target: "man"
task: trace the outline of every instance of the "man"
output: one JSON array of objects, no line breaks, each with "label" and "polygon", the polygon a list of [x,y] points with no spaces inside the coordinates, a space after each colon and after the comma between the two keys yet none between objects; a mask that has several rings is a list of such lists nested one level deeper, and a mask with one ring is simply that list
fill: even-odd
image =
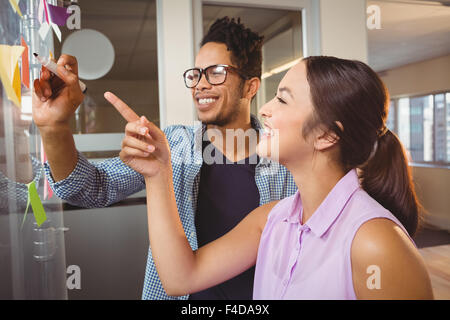
[{"label": "man", "polygon": [[[202,46],[196,58],[195,67],[184,72],[185,85],[191,90],[201,126],[170,126],[164,130],[170,145],[177,204],[185,232],[193,249],[216,239],[230,230],[251,211],[260,205],[292,195],[296,190],[295,184],[289,172],[283,167],[275,163],[255,158],[256,139],[247,139],[243,145],[227,144],[226,138],[230,131],[234,132],[233,143],[245,136],[245,130],[259,130],[260,126],[256,118],[250,115],[250,104],[260,85],[262,53],[261,55],[262,38],[236,20],[225,17],[216,21],[202,40]],[[77,68],[74,57],[62,56],[58,62],[61,75],[65,83],[53,97],[50,89],[58,85],[45,70],[40,81],[36,81],[33,114],[35,122],[39,126],[48,160],[46,171],[51,185],[58,196],[75,205],[87,207],[100,207],[109,205],[143,189],[145,185],[143,177],[125,165],[148,155],[150,153],[132,154],[125,148],[120,152],[120,158],[109,159],[99,164],[92,165],[76,150],[68,124],[71,115],[82,100],[82,94],[77,84]],[[179,299],[252,299],[254,268],[216,287]],[[172,299],[163,290],[149,249],[143,295],[143,299]],[[138,146],[143,146],[143,142],[131,132],[139,129],[131,116],[126,129],[126,139]],[[111,93],[105,93],[105,98],[119,110],[126,104]],[[210,161],[219,159],[224,161]]]}]

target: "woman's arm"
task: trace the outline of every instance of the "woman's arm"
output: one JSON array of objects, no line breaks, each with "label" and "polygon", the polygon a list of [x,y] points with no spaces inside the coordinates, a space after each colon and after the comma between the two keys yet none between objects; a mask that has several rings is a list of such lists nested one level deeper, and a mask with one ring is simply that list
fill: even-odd
[{"label": "woman's arm", "polygon": [[363,224],[357,232],[352,244],[351,254],[353,281],[355,292],[358,299],[433,299],[433,294],[430,279],[423,259],[418,251],[403,230],[392,221],[382,218],[370,220]]},{"label": "woman's arm", "polygon": [[202,247],[196,251],[192,250],[187,240],[179,217],[173,188],[171,170],[162,170],[158,175],[146,179],[148,212],[148,224],[150,243],[152,253],[162,284],[168,295],[178,296],[199,291],[230,279],[246,270],[255,264],[260,237],[266,221],[268,214],[276,202],[269,203],[254,210],[233,229],[222,237]]},{"label": "woman's arm", "polygon": [[139,118],[132,109],[115,96],[110,101],[128,122],[125,132],[125,137],[122,143],[121,158],[127,165],[145,177],[148,209],[148,225],[150,245],[159,276],[167,294],[172,295],[183,295],[187,293],[196,292],[222,282],[239,274],[255,264],[260,237],[268,215],[275,202],[266,205],[256,209],[251,213],[232,230],[221,238],[193,252],[186,238],[179,216],[174,193],[170,149],[165,134],[157,127],[144,117]]}]

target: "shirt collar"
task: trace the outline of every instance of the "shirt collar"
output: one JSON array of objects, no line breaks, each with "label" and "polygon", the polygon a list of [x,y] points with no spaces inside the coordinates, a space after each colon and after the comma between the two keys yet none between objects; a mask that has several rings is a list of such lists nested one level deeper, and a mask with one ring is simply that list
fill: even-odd
[{"label": "shirt collar", "polygon": [[[256,116],[252,114],[250,114],[251,126],[254,129],[258,131],[262,129],[262,126],[260,122]],[[197,134],[200,134],[200,128],[201,130],[202,137],[206,130],[206,125],[205,123],[201,123],[201,126],[197,126],[194,130]]]},{"label": "shirt collar", "polygon": [[[326,232],[343,210],[347,203],[355,192],[360,188],[359,181],[356,171],[356,169],[352,169],[337,183],[307,222],[302,226],[308,227],[316,236],[321,237]],[[294,200],[290,207],[288,215],[283,221],[300,224],[300,220],[302,212],[302,204],[299,190],[295,195]]]},{"label": "shirt collar", "polygon": [[[206,124],[204,123],[197,122],[197,125],[194,125],[194,149],[196,150],[196,154],[199,155],[199,156],[201,160],[202,156],[203,137],[206,131]],[[263,129],[263,128],[260,122],[256,116],[250,113],[251,127],[256,130],[257,130],[259,134]],[[266,166],[270,167],[271,163],[273,162],[268,159],[260,157],[257,165],[258,167],[262,166]]]}]

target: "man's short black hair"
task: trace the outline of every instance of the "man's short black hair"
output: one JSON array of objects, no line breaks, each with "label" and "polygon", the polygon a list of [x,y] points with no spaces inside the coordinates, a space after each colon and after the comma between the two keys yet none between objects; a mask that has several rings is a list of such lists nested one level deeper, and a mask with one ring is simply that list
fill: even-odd
[{"label": "man's short black hair", "polygon": [[241,71],[244,74],[249,78],[256,77],[261,78],[262,68],[262,50],[263,37],[254,32],[250,29],[245,27],[241,22],[239,18],[236,20],[227,16],[216,20],[202,40],[201,45],[202,46],[209,42],[224,43],[227,47],[228,51],[231,51],[231,60]]}]

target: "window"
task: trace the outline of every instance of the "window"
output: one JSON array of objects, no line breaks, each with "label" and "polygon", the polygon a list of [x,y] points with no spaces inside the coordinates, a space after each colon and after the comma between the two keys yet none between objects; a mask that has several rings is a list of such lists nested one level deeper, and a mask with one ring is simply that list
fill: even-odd
[{"label": "window", "polygon": [[419,96],[404,97],[390,100],[390,108],[387,123],[388,128],[397,134],[410,155],[412,162],[421,163],[432,163],[442,165],[449,165],[450,159],[450,93],[446,92]]},{"label": "window", "polygon": [[390,103],[387,121],[386,122],[386,126],[392,131],[396,131],[396,122],[395,124],[396,114],[395,101],[391,99]]}]

